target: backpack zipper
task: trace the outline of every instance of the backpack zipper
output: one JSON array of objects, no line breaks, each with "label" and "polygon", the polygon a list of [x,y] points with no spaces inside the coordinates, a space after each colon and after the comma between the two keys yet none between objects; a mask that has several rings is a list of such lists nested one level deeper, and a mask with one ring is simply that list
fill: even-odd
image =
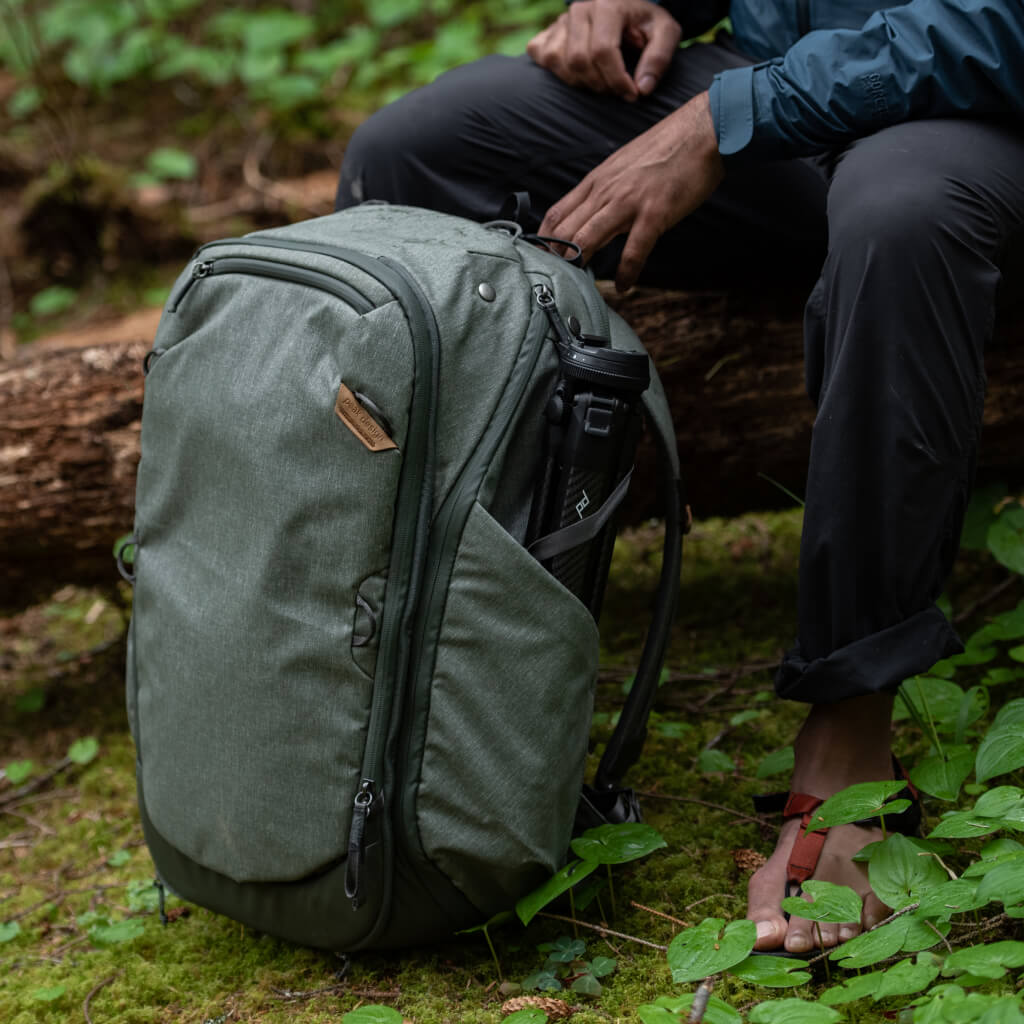
[{"label": "backpack zipper", "polygon": [[360,315],[364,315],[376,307],[352,286],[325,273],[277,261],[250,257],[216,257],[193,262],[191,274],[179,281],[168,300],[167,309],[174,313],[193,285],[198,281],[210,276],[234,273],[260,276],[312,287],[330,294],[342,300]]}]

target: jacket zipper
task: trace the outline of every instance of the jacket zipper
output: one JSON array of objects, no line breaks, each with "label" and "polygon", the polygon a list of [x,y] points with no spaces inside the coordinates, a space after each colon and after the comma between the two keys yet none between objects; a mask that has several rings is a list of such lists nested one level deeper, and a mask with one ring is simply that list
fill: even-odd
[{"label": "jacket zipper", "polygon": [[220,257],[194,261],[190,275],[178,282],[168,300],[167,309],[174,313],[194,283],[209,276],[234,273],[268,277],[287,282],[313,287],[333,295],[346,303],[362,316],[376,307],[369,300],[350,285],[327,274],[277,261],[248,257]]}]

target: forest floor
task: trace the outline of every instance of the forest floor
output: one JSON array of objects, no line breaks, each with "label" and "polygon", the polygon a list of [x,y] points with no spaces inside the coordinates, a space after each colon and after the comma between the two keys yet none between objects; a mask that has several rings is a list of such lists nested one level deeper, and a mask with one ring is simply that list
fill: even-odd
[{"label": "forest floor", "polygon": [[[300,949],[171,897],[167,926],[158,922],[153,872],[136,810],[133,749],[123,708],[123,642],[129,595],[125,590],[87,591],[66,587],[45,603],[0,621],[0,747],[9,763],[21,764],[18,786],[0,778],[0,1019],[9,1024],[177,1022],[207,1024],[333,1021],[360,1004],[390,1005],[415,1024],[496,1024],[504,998],[545,962],[541,945],[573,934],[572,925],[540,917],[527,929],[510,923],[494,935],[500,974],[480,933],[393,955],[338,956]],[[751,794],[785,786],[785,776],[757,778],[764,757],[788,744],[801,710],[773,700],[770,668],[793,633],[799,511],[699,522],[687,542],[680,610],[645,752],[631,775],[650,823],[663,833],[668,847],[616,872],[617,915],[607,925],[623,935],[665,947],[679,928],[707,917],[742,918],[747,878],[773,844],[774,826],[753,817]],[[658,571],[657,529],[653,525],[631,531],[618,544],[603,622],[605,649],[593,729],[593,748],[599,753],[636,659],[644,627],[643,612]],[[579,933],[589,956],[609,956],[617,964],[597,997],[547,992],[579,1007],[578,1024],[634,1020],[638,1005],[694,988],[673,985],[663,952],[627,938],[603,936],[589,927],[602,921],[594,906],[581,913]],[[961,562],[954,585],[959,604],[966,605],[992,588],[993,565],[974,556]],[[715,994],[740,1010],[770,994],[726,975]],[[879,1020],[879,1009],[866,1000],[845,1008],[846,1020]],[[903,754],[921,750],[921,736],[904,724],[898,740]],[[826,982],[823,976],[791,994],[813,998]],[[887,1018],[909,1000],[888,1000]]]}]

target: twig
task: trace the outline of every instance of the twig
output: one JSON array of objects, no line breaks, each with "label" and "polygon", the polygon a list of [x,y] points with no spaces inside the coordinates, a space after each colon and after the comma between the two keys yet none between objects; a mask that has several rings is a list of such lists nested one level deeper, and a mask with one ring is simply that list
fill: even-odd
[{"label": "twig", "polygon": [[704,897],[687,906],[684,910],[689,911],[700,905],[700,904],[713,899],[720,898],[742,899],[742,897],[728,893],[716,893]]},{"label": "twig", "polygon": [[953,624],[961,624],[982,607],[992,601],[1019,580],[1019,575],[1013,574],[954,616]]},{"label": "twig", "polygon": [[63,799],[76,794],[75,789],[69,788],[68,789],[56,790],[49,793],[43,793],[30,795],[26,797],[15,800],[9,803],[5,802],[0,804],[0,813],[5,813],[9,810],[23,806],[27,804]]},{"label": "twig", "polygon": [[70,767],[73,763],[70,758],[65,757],[48,772],[26,784],[13,792],[0,803],[0,811],[4,811],[9,807],[17,806],[27,796],[43,786],[58,774]]},{"label": "twig", "polygon": [[635,901],[631,900],[630,905],[635,908],[668,921],[683,928],[691,927],[690,923],[682,920],[664,912],[655,909],[641,904]]},{"label": "twig", "polygon": [[714,986],[716,975],[702,981],[695,994],[688,1020],[688,1024],[702,1024]]},{"label": "twig", "polygon": [[359,990],[350,988],[344,983],[334,985],[312,990],[294,990],[271,987],[272,991],[280,998],[289,1001],[303,1001],[320,995],[337,994],[353,995],[360,999],[389,999],[398,998],[401,994],[400,989],[386,990]]},{"label": "twig", "polygon": [[43,835],[52,836],[57,835],[56,831],[33,817],[7,808],[4,813],[24,821],[40,831]]},{"label": "twig", "polygon": [[953,951],[952,947],[948,940],[937,928],[931,921],[926,919],[924,922],[938,937],[945,946],[948,952],[952,953]]},{"label": "twig", "polygon": [[[920,906],[920,902],[915,902],[906,906],[895,912],[869,929],[868,932],[872,932],[884,926],[909,913],[916,911]],[[806,962],[808,967],[826,958],[839,947],[831,947]]]},{"label": "twig", "polygon": [[749,815],[724,805],[691,797],[685,797],[669,794],[664,794],[651,791],[644,791],[637,794],[641,797],[666,800],[685,803],[692,803],[723,811],[743,820],[780,831],[780,827],[762,818]]},{"label": "twig", "polygon": [[611,936],[630,941],[661,951],[667,951],[668,947],[604,927],[579,920],[575,920],[569,916],[545,912],[541,911],[537,916],[572,924],[595,931],[604,936]]},{"label": "twig", "polygon": [[86,996],[83,1005],[83,1011],[87,1024],[93,1024],[89,1009],[92,998],[102,989],[111,983],[124,973],[124,969],[120,969],[94,986]]},{"label": "twig", "polygon": [[969,939],[983,932],[991,930],[1010,919],[1007,914],[1002,913],[988,920],[981,925],[958,935],[958,941],[964,939]]}]

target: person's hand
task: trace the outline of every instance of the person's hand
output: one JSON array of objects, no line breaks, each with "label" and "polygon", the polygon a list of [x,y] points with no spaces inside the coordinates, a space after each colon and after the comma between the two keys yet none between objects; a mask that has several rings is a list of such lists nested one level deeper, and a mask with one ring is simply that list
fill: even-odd
[{"label": "person's hand", "polygon": [[634,284],[659,236],[696,209],[714,190],[725,175],[711,116],[708,95],[705,91],[618,150],[586,176],[579,185],[549,209],[538,233],[576,243],[582,251],[584,262],[617,235],[628,234],[616,276],[616,288],[624,291]]},{"label": "person's hand", "polygon": [[[631,101],[651,93],[669,65],[681,39],[681,27],[671,14],[649,0],[577,0],[551,25],[532,39],[526,49],[534,62],[550,71],[567,84],[585,88],[601,93],[612,93]],[[624,42],[641,51],[633,77],[626,70],[622,49]]]}]

